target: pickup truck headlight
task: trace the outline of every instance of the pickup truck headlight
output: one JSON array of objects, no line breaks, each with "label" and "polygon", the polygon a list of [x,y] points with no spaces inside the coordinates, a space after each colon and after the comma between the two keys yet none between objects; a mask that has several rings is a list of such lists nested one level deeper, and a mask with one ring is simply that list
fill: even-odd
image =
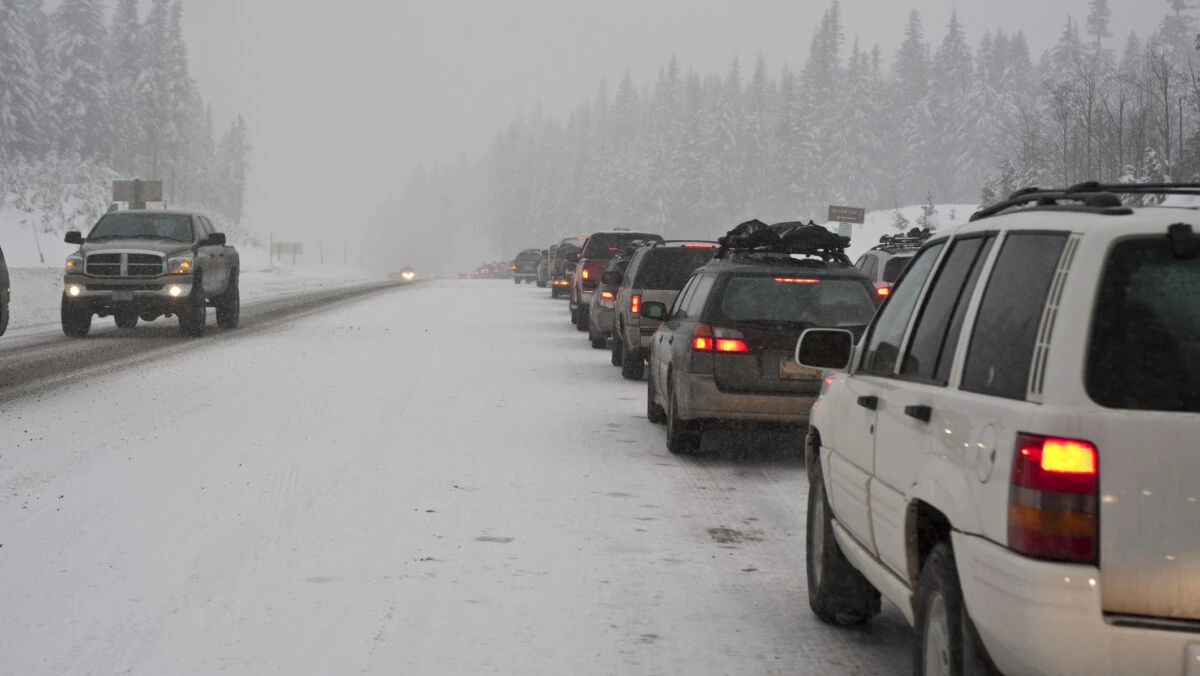
[{"label": "pickup truck headlight", "polygon": [[84,261],[82,256],[77,255],[73,255],[66,258],[65,268],[67,273],[83,272],[84,266]]},{"label": "pickup truck headlight", "polygon": [[169,259],[167,267],[170,274],[189,274],[194,272],[195,262],[193,256],[180,256]]}]

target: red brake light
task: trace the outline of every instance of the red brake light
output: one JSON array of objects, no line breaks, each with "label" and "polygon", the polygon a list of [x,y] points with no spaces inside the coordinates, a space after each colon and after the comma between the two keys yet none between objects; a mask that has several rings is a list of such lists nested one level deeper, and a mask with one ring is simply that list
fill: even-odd
[{"label": "red brake light", "polygon": [[738,339],[718,338],[716,340],[715,351],[721,353],[729,353],[742,354],[751,352],[749,346],[742,340]]},{"label": "red brake light", "polygon": [[775,278],[774,281],[778,283],[788,283],[811,284],[819,283],[820,280],[808,278]]},{"label": "red brake light", "polygon": [[582,279],[586,280],[590,278],[590,274],[589,270],[585,267],[582,271]]},{"label": "red brake light", "polygon": [[1021,433],[1017,435],[1010,487],[1008,526],[1009,547],[1021,553],[1038,559],[1079,563],[1093,563],[1097,560],[1098,537],[1098,451],[1090,442]]},{"label": "red brake light", "polygon": [[630,301],[630,310],[631,314],[637,315],[640,314],[641,295],[632,295]]},{"label": "red brake light", "polygon": [[714,248],[714,245],[708,244],[684,244],[682,248],[704,248],[709,249]]},{"label": "red brake light", "polygon": [[702,324],[697,325],[693,332],[693,336],[692,347],[694,351],[701,352],[709,352],[713,351],[715,346],[711,327],[707,324]]},{"label": "red brake light", "polygon": [[881,297],[886,297],[890,295],[890,286],[881,286],[876,289],[877,295]]},{"label": "red brake light", "polygon": [[607,291],[603,291],[601,294],[601,298],[605,300],[611,300],[615,299],[615,295],[611,292]]}]

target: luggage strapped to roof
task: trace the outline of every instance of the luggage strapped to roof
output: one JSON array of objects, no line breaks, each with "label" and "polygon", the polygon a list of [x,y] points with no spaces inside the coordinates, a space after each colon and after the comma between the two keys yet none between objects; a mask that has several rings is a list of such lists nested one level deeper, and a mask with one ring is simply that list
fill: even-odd
[{"label": "luggage strapped to roof", "polygon": [[793,256],[801,255],[818,258],[826,262],[851,264],[844,250],[850,243],[850,238],[839,235],[813,222],[784,222],[768,225],[755,219],[740,224],[718,240],[718,251],[713,258],[753,258],[777,260],[795,260]]}]

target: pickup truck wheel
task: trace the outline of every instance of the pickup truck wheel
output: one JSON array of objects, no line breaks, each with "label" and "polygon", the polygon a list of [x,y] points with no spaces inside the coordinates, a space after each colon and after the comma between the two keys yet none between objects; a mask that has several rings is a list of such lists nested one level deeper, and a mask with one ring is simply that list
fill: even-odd
[{"label": "pickup truck wheel", "polygon": [[993,665],[966,610],[958,578],[955,560],[950,544],[943,541],[933,547],[922,570],[914,595],[914,610],[917,639],[914,645],[914,675],[958,676],[995,674],[999,672]]},{"label": "pickup truck wheel", "polygon": [[699,451],[701,443],[701,434],[693,425],[681,420],[679,416],[678,405],[673,386],[669,386],[667,397],[667,443],[668,449],[671,453],[681,455],[692,455]]},{"label": "pickup truck wheel", "polygon": [[216,315],[218,326],[224,329],[232,329],[237,328],[240,318],[240,293],[238,276],[235,271],[231,276],[228,286],[225,292],[215,300],[216,310]]},{"label": "pickup truck wheel", "polygon": [[878,614],[881,608],[880,594],[844,556],[835,537],[832,524],[832,515],[826,495],[821,466],[818,460],[809,479],[809,489],[807,519],[807,546],[806,559],[809,605],[818,618],[829,624],[852,625],[865,623]]},{"label": "pickup truck wheel", "polygon": [[79,305],[69,300],[64,296],[62,300],[60,313],[62,328],[65,335],[73,337],[84,337],[89,333],[92,319],[92,313],[90,309]]},{"label": "pickup truck wheel", "polygon": [[644,376],[645,366],[645,362],[639,349],[624,349],[621,358],[621,374],[624,379],[631,380],[641,380]]},{"label": "pickup truck wheel", "polygon": [[622,356],[624,350],[620,332],[614,332],[612,340],[610,361],[613,366],[620,366],[622,362]]},{"label": "pickup truck wheel", "polygon": [[131,329],[136,327],[138,323],[139,317],[136,312],[126,311],[121,311],[114,314],[114,320],[117,327],[123,329]]},{"label": "pickup truck wheel", "polygon": [[194,337],[201,337],[205,334],[206,322],[206,305],[201,281],[197,278],[193,284],[193,293],[185,303],[180,307],[178,312],[180,332],[185,336]]},{"label": "pickup truck wheel", "polygon": [[589,338],[592,349],[602,350],[607,347],[607,339],[605,336],[592,332],[589,328]]},{"label": "pickup truck wheel", "polygon": [[649,422],[656,424],[660,424],[666,420],[665,410],[656,402],[657,395],[655,390],[653,377],[647,378],[647,411],[646,415]]}]

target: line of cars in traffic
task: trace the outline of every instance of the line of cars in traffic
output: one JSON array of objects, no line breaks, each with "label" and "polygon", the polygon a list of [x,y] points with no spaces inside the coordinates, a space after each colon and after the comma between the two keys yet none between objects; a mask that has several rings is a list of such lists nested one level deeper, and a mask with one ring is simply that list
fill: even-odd
[{"label": "line of cars in traffic", "polygon": [[672,453],[696,453],[705,429],[750,423],[805,427],[804,455],[810,486],[806,519],[806,568],[809,608],[823,621],[841,626],[869,622],[888,597],[915,628],[914,674],[1151,674],[1200,676],[1200,314],[1200,247],[1194,208],[1131,208],[1121,196],[1185,195],[1200,203],[1200,184],[1102,185],[1092,183],[1061,190],[1029,190],[978,211],[969,223],[951,231],[890,238],[851,265],[840,238],[821,228],[798,224],[744,223],[716,242],[671,242],[640,232],[583,278],[584,262],[595,260],[589,237],[565,257],[573,321],[601,349],[601,336],[611,340],[612,361],[631,381],[646,377],[646,418],[667,425],[667,446]]}]

